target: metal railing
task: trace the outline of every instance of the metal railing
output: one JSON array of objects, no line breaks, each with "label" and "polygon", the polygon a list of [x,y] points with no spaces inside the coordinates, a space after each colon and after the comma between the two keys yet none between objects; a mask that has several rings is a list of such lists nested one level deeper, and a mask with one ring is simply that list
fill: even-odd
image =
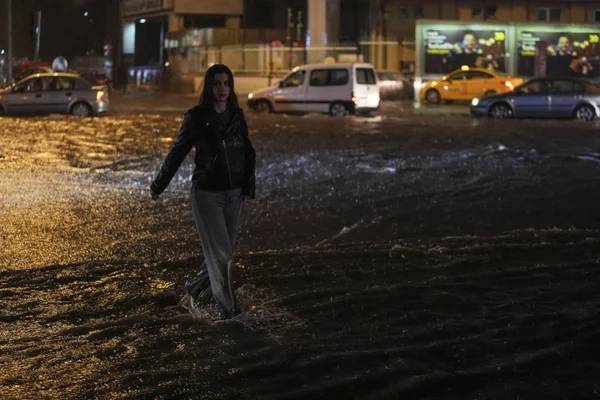
[{"label": "metal railing", "polygon": [[210,65],[217,63],[224,63],[237,72],[258,74],[263,76],[287,72],[296,66],[309,63],[332,62],[371,62],[377,70],[386,71],[399,71],[400,65],[398,58],[398,42],[361,42],[355,45],[343,45],[319,47],[299,47],[268,44],[250,45],[201,46],[172,49],[168,49],[169,53],[170,67],[175,74],[203,73]]},{"label": "metal railing", "polygon": [[402,45],[393,41],[366,41],[351,45],[343,44],[335,46],[314,47],[288,46],[281,44],[268,43],[255,45],[235,44],[237,45],[166,47],[169,62],[163,66],[128,66],[128,87],[133,88],[158,88],[163,84],[170,89],[190,87],[194,92],[198,90],[199,82],[208,68],[215,63],[223,63],[230,67],[235,74],[241,77],[265,78],[269,85],[295,67],[304,64],[327,62],[333,63],[350,62],[367,62],[372,64],[379,73],[390,73],[397,74],[401,72],[402,61],[399,57]]}]

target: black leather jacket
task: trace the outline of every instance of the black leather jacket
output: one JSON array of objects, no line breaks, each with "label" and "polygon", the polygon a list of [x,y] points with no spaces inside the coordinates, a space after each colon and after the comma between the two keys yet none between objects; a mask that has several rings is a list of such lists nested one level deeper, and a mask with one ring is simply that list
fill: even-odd
[{"label": "black leather jacket", "polygon": [[247,125],[242,110],[238,108],[232,111],[230,122],[225,126],[213,109],[205,109],[197,106],[185,113],[178,137],[163,162],[158,173],[151,185],[151,190],[158,195],[163,192],[192,147],[195,146],[195,167],[192,179],[194,187],[204,190],[218,191],[241,188],[244,196],[254,198],[255,194],[255,151],[249,139]]}]

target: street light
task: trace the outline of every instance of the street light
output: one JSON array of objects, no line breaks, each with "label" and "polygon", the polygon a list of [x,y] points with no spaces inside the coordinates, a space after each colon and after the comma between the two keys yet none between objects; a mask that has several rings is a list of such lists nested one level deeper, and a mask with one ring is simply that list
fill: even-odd
[{"label": "street light", "polygon": [[12,72],[13,64],[12,58],[13,54],[12,47],[13,46],[12,41],[12,33],[13,35],[12,28],[12,0],[7,0],[7,12],[8,16],[7,20],[7,42],[8,52],[7,56],[8,60],[7,66],[8,68],[7,79],[8,83],[12,83],[13,76]]}]

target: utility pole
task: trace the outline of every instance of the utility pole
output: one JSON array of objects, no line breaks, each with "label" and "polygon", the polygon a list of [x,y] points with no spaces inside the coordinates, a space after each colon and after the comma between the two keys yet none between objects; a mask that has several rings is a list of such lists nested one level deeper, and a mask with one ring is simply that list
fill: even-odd
[{"label": "utility pole", "polygon": [[35,24],[35,45],[34,60],[39,60],[40,49],[41,31],[42,12],[41,7],[39,4],[38,7],[36,11]]},{"label": "utility pole", "polygon": [[291,8],[287,8],[287,17],[286,40],[288,48],[288,68],[291,69],[293,62],[293,45],[292,40],[293,18],[293,11]]},{"label": "utility pole", "polygon": [[387,20],[388,0],[380,0],[379,4],[380,8],[381,18],[381,37],[378,39],[385,42],[381,44],[382,56],[382,69],[387,69],[387,50],[388,52],[387,43]]},{"label": "utility pole", "polygon": [[8,58],[8,71],[7,75],[8,81],[7,83],[10,84],[13,78],[12,74],[13,64],[13,49],[12,36],[13,38],[12,29],[12,0],[8,0],[7,3],[8,8],[7,12],[8,12],[7,30],[8,38],[7,36],[8,44],[7,42],[8,52],[7,56]]},{"label": "utility pole", "polygon": [[[360,41],[361,37],[359,26],[359,7],[358,0],[353,0],[353,11],[354,9],[353,17],[355,41],[356,53],[356,60],[358,63],[359,59],[359,56],[361,53]],[[367,39],[365,40],[368,40],[368,36]],[[364,60],[359,60],[362,61]]]},{"label": "utility pole", "polygon": [[296,16],[296,41],[298,42],[302,41],[302,30],[303,26],[302,21],[303,11],[299,10],[298,9]]},{"label": "utility pole", "polygon": [[119,0],[108,0],[107,4],[108,10],[108,25],[107,30],[110,36],[112,65],[112,71],[111,71],[113,87],[121,87],[124,89],[126,86],[126,75],[123,67],[122,52],[122,33],[120,9],[120,4]]},{"label": "utility pole", "polygon": [[295,39],[299,46],[301,46],[303,55],[303,63],[306,64],[306,60],[307,58],[305,41],[303,37],[302,36],[302,30],[304,26],[302,22],[303,11],[299,10],[296,13],[296,37]]},{"label": "utility pole", "polygon": [[290,45],[292,40],[291,33],[291,32],[293,28],[293,12],[291,8],[287,8],[287,13],[286,34],[286,44]]}]

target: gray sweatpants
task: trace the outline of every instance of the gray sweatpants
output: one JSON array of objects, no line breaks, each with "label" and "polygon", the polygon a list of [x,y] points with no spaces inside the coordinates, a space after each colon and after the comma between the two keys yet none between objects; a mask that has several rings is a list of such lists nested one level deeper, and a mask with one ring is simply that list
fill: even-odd
[{"label": "gray sweatpants", "polygon": [[204,264],[207,269],[213,296],[226,312],[231,315],[235,309],[235,299],[231,285],[231,277],[233,265],[233,253],[237,240],[240,228],[244,201],[241,195],[241,189],[236,189],[225,191],[205,191],[193,187],[191,195],[192,212],[196,227],[200,237],[204,258]]}]

